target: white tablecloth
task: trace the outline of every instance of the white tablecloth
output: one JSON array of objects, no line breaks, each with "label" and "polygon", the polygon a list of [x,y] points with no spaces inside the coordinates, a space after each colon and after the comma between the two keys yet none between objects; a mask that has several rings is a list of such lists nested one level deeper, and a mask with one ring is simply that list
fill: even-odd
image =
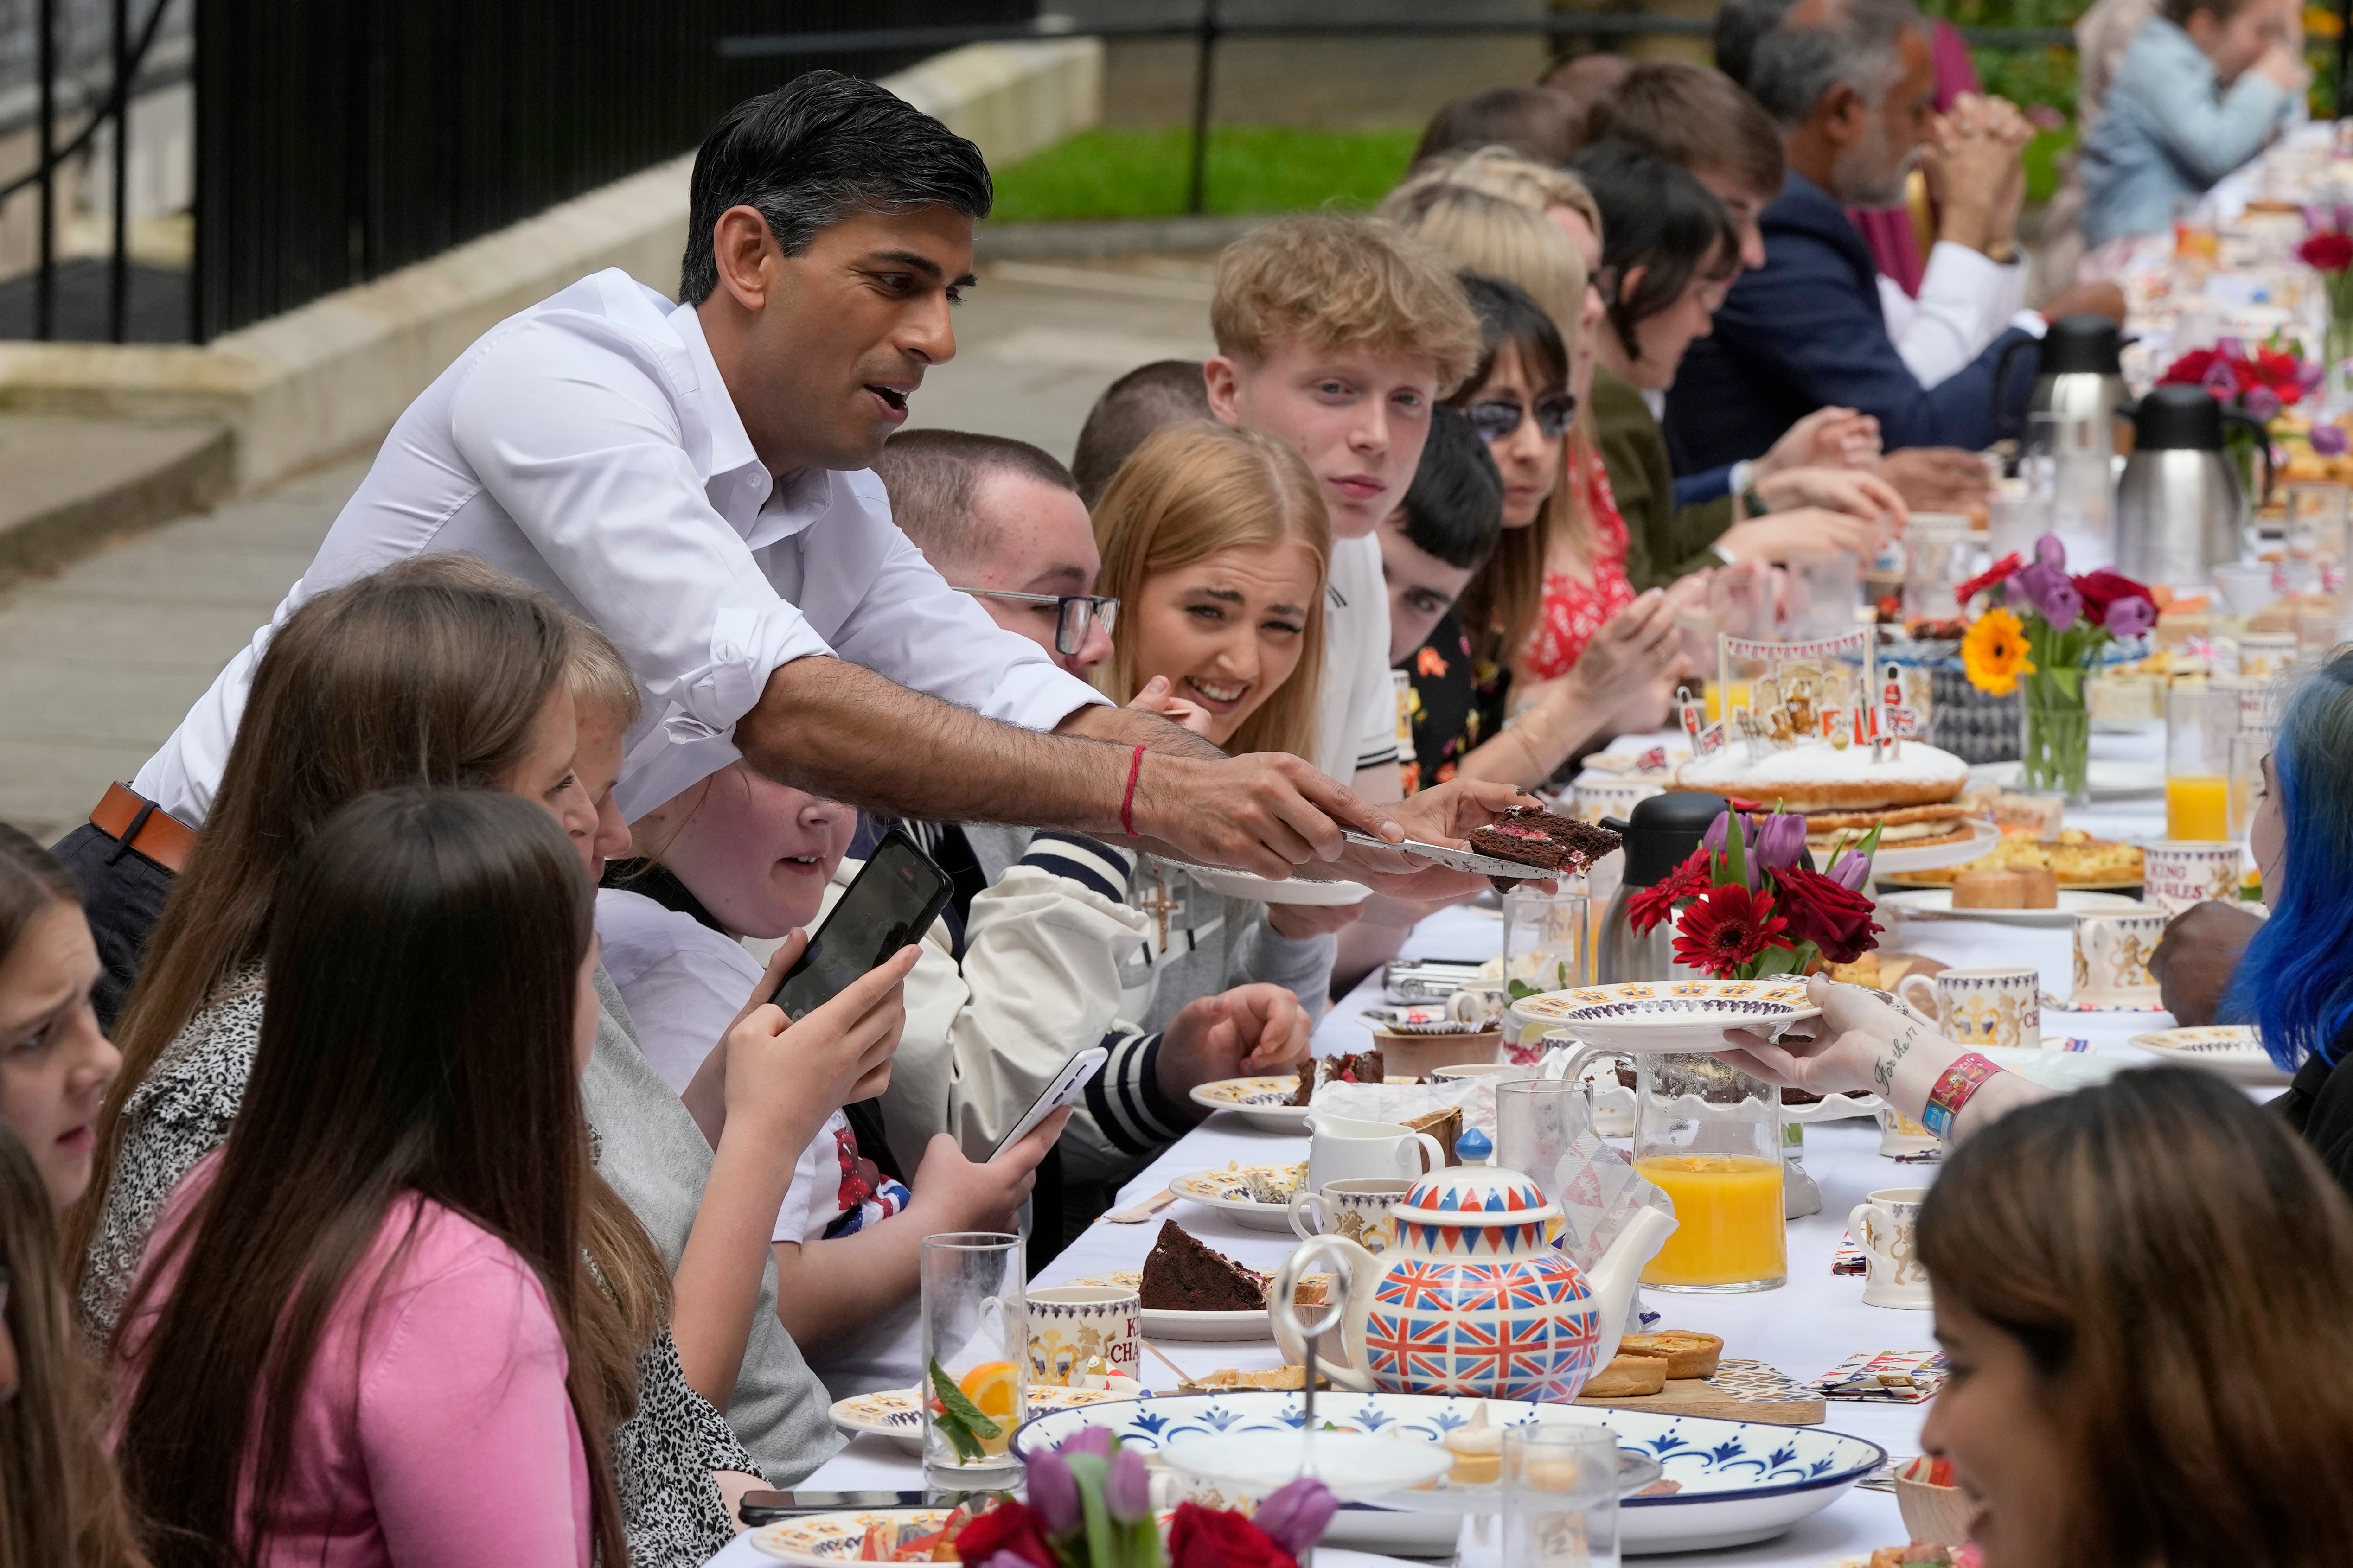
[{"label": "white tablecloth", "polygon": [[[1851,1119],[1807,1128],[1804,1163],[1822,1190],[1822,1212],[1788,1225],[1789,1282],[1779,1289],[1735,1298],[1644,1292],[1645,1306],[1662,1313],[1663,1325],[1722,1334],[1729,1354],[1761,1359],[1801,1381],[1825,1373],[1855,1351],[1934,1349],[1932,1313],[1864,1307],[1860,1278],[1832,1276],[1829,1262],[1852,1207],[1879,1187],[1919,1185],[1933,1178],[1934,1166],[1898,1165],[1879,1155],[1876,1124]],[[1662,1568],[1686,1564],[1775,1564],[1810,1568],[1906,1539],[1893,1496],[1855,1488],[1786,1536],[1743,1549],[1641,1559]],[[1920,952],[1957,965],[2031,962],[2042,969],[2046,989],[2063,996],[2072,984],[2072,934],[2063,927],[2017,927],[1979,920],[1905,921],[1881,940],[1883,947]],[[1219,1115],[1181,1140],[1122,1191],[1122,1205],[1160,1192],[1174,1176],[1237,1161],[1259,1164],[1304,1158],[1305,1139],[1253,1131],[1231,1115]],[[1096,1224],[1039,1275],[1040,1285],[1140,1265],[1158,1229],[1158,1217],[1143,1225]],[[921,1466],[881,1439],[860,1437],[807,1479],[807,1487],[840,1489],[918,1489]],[[1494,910],[1459,907],[1432,917],[1411,935],[1404,957],[1483,957],[1500,951],[1500,917]],[[1295,1244],[1293,1237],[1243,1227],[1218,1213],[1180,1202],[1162,1214],[1252,1268],[1272,1271]],[[1925,1407],[1831,1403],[1824,1426],[1877,1442],[1899,1458],[1915,1454]],[[2147,1059],[2125,1042],[2131,1034],[2171,1026],[2165,1013],[2046,1013],[2043,1032],[2087,1038],[2095,1051]],[[2104,836],[2146,842],[2163,837],[2162,798],[2152,795],[2070,812],[2067,821]],[[1271,1341],[1220,1344],[1155,1343],[1187,1373],[1275,1366],[1282,1358]],[[1370,1043],[1360,1012],[1382,1002],[1377,973],[1328,1014],[1314,1037],[1317,1054],[1358,1050]],[[2135,734],[2094,736],[2095,759],[2144,762],[2161,759],[2162,725]],[[747,1565],[765,1561],[742,1540],[713,1561]],[[1147,1356],[1144,1381],[1170,1388],[1176,1380]]]}]

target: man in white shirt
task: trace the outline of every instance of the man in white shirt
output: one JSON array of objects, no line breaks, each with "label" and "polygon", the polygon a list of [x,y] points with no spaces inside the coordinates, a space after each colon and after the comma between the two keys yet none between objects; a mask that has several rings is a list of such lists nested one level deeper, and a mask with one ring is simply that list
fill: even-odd
[{"label": "man in white shirt", "polygon": [[[1040,823],[1156,842],[1185,857],[1282,877],[1307,859],[1337,858],[1347,874],[1430,887],[1471,879],[1344,844],[1344,827],[1398,837],[1398,811],[1371,808],[1295,757],[1229,758],[1171,723],[1113,707],[951,590],[892,524],[882,487],[866,469],[930,367],[955,353],[949,308],[970,282],[971,229],[992,198],[979,151],[878,86],[822,70],[738,106],[706,138],[694,174],[679,307],[615,269],[591,276],[491,329],[412,403],[271,626],[312,595],[412,554],[462,550],[545,589],[613,637],[646,696],[618,796],[632,816],[743,754],[765,774],[828,796],[932,819]],[[272,629],[262,627],[145,766],[58,847],[83,875],[112,982],[124,987],[177,860],[208,812],[258,658]],[[1454,799],[1405,811],[1421,836],[1451,837],[1484,810]]]}]

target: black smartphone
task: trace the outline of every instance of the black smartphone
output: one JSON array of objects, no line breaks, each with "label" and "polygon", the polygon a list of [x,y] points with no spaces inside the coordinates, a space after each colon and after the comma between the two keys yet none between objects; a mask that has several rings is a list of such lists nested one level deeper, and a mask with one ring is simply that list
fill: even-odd
[{"label": "black smartphone", "polygon": [[888,833],[810,939],[807,949],[782,980],[772,1000],[795,1021],[826,1003],[902,947],[920,940],[948,902],[953,891],[953,881],[902,831],[894,827]]},{"label": "black smartphone", "polygon": [[839,1491],[804,1489],[791,1490],[754,1489],[743,1494],[737,1512],[744,1524],[754,1528],[788,1518],[829,1511],[920,1507],[927,1505],[927,1494],[922,1491]]}]

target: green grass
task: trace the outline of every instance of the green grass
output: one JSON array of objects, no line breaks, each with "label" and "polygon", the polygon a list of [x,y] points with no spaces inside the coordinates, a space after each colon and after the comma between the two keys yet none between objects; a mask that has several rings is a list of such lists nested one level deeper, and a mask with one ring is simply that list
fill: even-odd
[{"label": "green grass", "polygon": [[2055,193],[2059,179],[2055,163],[2058,157],[2074,145],[2076,132],[2073,124],[2057,129],[2040,132],[2028,145],[2023,155],[2028,203],[2038,205],[2048,202]]},{"label": "green grass", "polygon": [[[1352,132],[1237,126],[1214,128],[1211,134],[1206,184],[1206,211],[1218,214],[1271,213],[1324,207],[1367,209],[1400,179],[1419,133],[1414,126]],[[1184,213],[1190,137],[1186,131],[1094,131],[1082,133],[997,173],[994,220],[1008,222],[1159,216]]]}]

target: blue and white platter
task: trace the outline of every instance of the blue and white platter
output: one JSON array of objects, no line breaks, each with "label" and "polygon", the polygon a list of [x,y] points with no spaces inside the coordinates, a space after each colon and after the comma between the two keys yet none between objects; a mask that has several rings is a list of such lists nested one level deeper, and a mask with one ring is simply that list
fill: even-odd
[{"label": "blue and white platter", "polygon": [[[1497,1426],[1536,1421],[1606,1426],[1617,1433],[1621,1448],[1655,1460],[1680,1489],[1671,1494],[1624,1499],[1620,1506],[1620,1549],[1629,1555],[1695,1551],[1767,1541],[1828,1506],[1886,1460],[1885,1450],[1864,1439],[1823,1430],[1648,1412],[1487,1400],[1488,1418]],[[1016,1456],[1057,1446],[1086,1426],[1109,1426],[1123,1441],[1154,1450],[1178,1437],[1297,1428],[1304,1421],[1297,1392],[1231,1391],[1117,1402],[1037,1415],[1018,1428],[1011,1446]],[[1469,1425],[1482,1401],[1469,1397],[1336,1392],[1318,1394],[1316,1418],[1340,1428],[1436,1442],[1448,1431]],[[1441,1524],[1448,1542],[1453,1541],[1453,1521],[1373,1509],[1343,1509],[1324,1539],[1329,1544],[1395,1552],[1412,1525]]]}]

